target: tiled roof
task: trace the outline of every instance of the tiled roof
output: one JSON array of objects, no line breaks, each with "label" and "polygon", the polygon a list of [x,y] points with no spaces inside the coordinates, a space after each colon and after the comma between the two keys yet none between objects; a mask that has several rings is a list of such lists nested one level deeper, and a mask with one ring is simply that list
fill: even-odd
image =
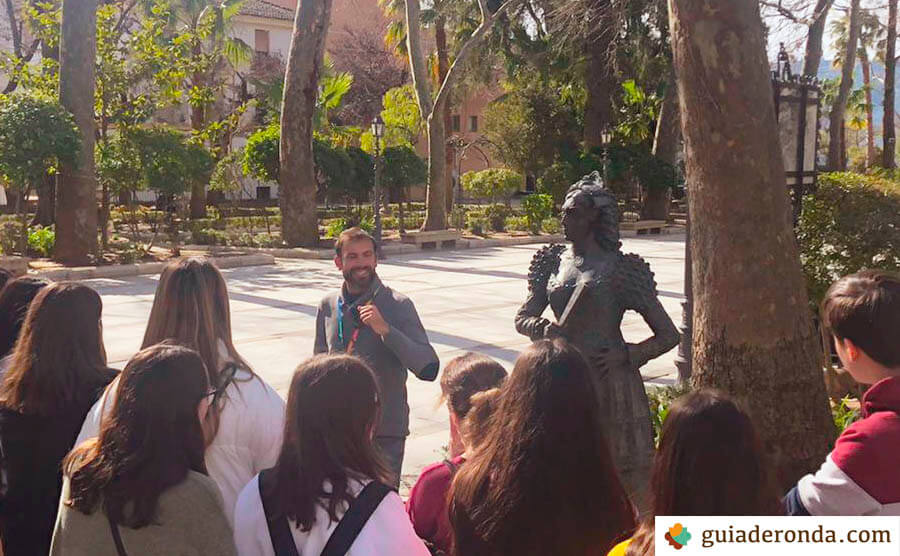
[{"label": "tiled roof", "polygon": [[252,16],[270,19],[292,21],[294,18],[294,12],[290,9],[266,0],[246,0],[239,11],[240,15]]}]

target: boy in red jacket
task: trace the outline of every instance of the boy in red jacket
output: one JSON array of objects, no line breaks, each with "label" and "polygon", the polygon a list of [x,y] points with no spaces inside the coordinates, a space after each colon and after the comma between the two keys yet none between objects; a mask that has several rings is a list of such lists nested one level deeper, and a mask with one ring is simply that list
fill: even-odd
[{"label": "boy in red jacket", "polygon": [[833,337],[838,355],[844,367],[858,383],[870,385],[861,402],[862,419],[845,429],[817,473],[803,477],[784,499],[787,513],[791,515],[900,515],[900,476],[896,473],[900,465],[900,277],[883,271],[865,271],[842,278],[833,284],[827,293],[821,307],[822,324]]}]

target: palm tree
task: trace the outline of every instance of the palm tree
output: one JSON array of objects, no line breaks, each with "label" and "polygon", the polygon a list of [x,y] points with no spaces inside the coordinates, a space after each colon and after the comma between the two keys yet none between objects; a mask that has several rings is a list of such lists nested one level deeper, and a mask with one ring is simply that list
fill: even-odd
[{"label": "palm tree", "polygon": [[846,161],[846,154],[843,148],[842,133],[844,129],[844,120],[849,96],[853,83],[853,71],[857,54],[858,39],[860,32],[860,0],[851,0],[851,5],[848,12],[848,28],[847,39],[841,55],[842,67],[840,87],[830,113],[830,134],[827,165],[829,170],[844,170]]}]

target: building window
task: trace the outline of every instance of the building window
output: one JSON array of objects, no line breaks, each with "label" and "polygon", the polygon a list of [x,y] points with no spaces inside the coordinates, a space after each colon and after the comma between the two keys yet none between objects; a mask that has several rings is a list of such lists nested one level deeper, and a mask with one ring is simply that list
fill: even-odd
[{"label": "building window", "polygon": [[470,122],[469,131],[473,132],[477,132],[478,130],[478,120],[477,116],[470,116]]},{"label": "building window", "polygon": [[270,38],[268,30],[261,30],[257,29],[255,32],[255,52],[262,54],[269,54],[270,50]]},{"label": "building window", "polygon": [[460,130],[461,125],[460,120],[460,116],[458,115],[453,115],[452,118],[451,127],[452,131],[457,132],[461,131]]}]

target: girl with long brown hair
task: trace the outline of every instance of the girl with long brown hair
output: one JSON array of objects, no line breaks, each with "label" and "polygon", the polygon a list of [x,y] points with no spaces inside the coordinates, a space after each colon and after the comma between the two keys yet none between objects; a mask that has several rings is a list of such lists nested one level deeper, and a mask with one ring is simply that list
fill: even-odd
[{"label": "girl with long brown hair", "polygon": [[101,298],[89,287],[77,284],[58,283],[42,287],[28,309],[19,338],[0,387],[0,469],[6,480],[5,491],[0,490],[0,532],[6,556],[44,554],[48,551],[61,488],[60,462],[72,447],[84,416],[116,372],[108,368],[101,332]]},{"label": "girl with long brown hair", "polygon": [[10,280],[0,290],[0,371],[9,366],[11,353],[17,340],[30,304],[40,290],[50,284],[48,280],[29,276],[23,276]]},{"label": "girl with long brown hair", "polygon": [[733,400],[723,393],[712,390],[698,390],[679,398],[670,409],[664,424],[651,478],[652,514],[643,521],[634,537],[616,546],[609,555],[651,556],[655,553],[654,515],[781,515],[783,511],[762,447],[751,419]]},{"label": "girl with long brown hair", "polygon": [[204,462],[205,434],[201,422],[209,409],[211,392],[204,363],[197,353],[181,346],[162,344],[142,350],[129,361],[116,383],[116,396],[102,425],[99,436],[80,445],[67,456],[63,464],[65,476],[50,554],[72,556],[116,555],[145,556],[180,554],[227,556],[236,554],[217,485],[207,476]]},{"label": "girl with long brown hair", "polygon": [[[147,347],[166,340],[198,351],[206,366],[209,382],[217,392],[204,423],[209,432],[206,462],[210,475],[220,487],[225,504],[226,515],[231,519],[237,495],[243,487],[256,473],[275,464],[279,452],[284,421],[284,403],[278,394],[255,373],[237,351],[232,341],[230,312],[227,288],[223,276],[213,263],[204,258],[187,258],[170,263],[163,271],[157,288],[142,346]],[[108,408],[112,393],[110,388],[88,415],[78,441],[97,435],[104,406]]]},{"label": "girl with long brown hair", "polygon": [[477,450],[456,475],[450,492],[450,519],[453,530],[453,554],[460,556],[487,556],[564,554],[568,556],[603,555],[620,538],[630,534],[634,526],[634,510],[617,475],[600,423],[590,368],[578,350],[560,339],[536,341],[520,355],[511,374],[502,387],[498,406],[489,431]]},{"label": "girl with long brown hair", "polygon": [[346,355],[318,355],[301,364],[294,373],[288,398],[284,442],[277,465],[252,479],[240,494],[235,511],[235,540],[239,553],[266,556],[294,553],[360,556],[427,555],[428,551],[413,530],[399,495],[388,486],[392,481],[389,470],[377,452],[373,439],[381,414],[380,393],[374,373],[362,359]]},{"label": "girl with long brown hair", "polygon": [[473,397],[484,392],[497,390],[507,376],[507,372],[499,363],[488,357],[470,352],[455,358],[447,363],[441,377],[441,400],[446,401],[450,419],[450,458],[425,467],[410,492],[407,509],[411,521],[418,535],[431,544],[434,552],[449,553],[451,533],[447,509],[447,494],[456,471],[472,455],[477,438],[470,426],[469,414],[473,411]]}]

